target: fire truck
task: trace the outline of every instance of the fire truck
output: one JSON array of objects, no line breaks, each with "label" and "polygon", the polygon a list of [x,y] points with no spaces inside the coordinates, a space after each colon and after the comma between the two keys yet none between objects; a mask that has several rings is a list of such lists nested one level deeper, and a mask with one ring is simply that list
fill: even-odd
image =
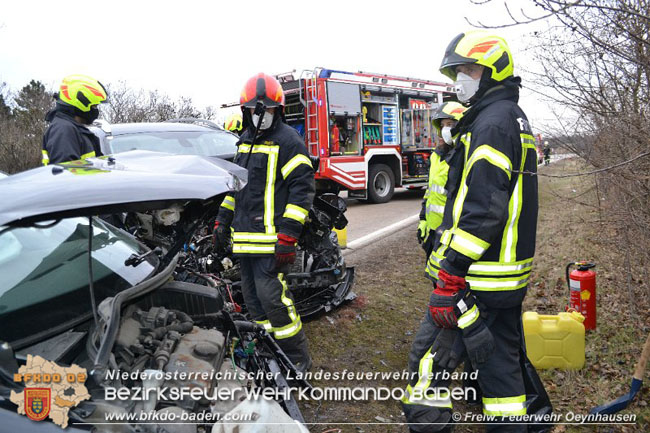
[{"label": "fire truck", "polygon": [[282,85],[286,96],[285,114],[287,122],[303,136],[309,153],[320,158],[316,179],[318,190],[348,190],[348,197],[375,203],[389,202],[397,186],[416,188],[426,186],[428,175],[428,159],[438,139],[431,122],[434,111],[442,103],[455,98],[453,87],[449,84],[414,78],[362,72],[348,72],[322,68],[304,71],[297,76],[295,72],[276,75]]}]

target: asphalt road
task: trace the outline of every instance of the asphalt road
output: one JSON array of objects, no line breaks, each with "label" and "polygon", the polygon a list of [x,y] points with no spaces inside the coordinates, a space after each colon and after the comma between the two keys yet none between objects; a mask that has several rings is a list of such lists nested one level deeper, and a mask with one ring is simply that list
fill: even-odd
[{"label": "asphalt road", "polygon": [[[416,190],[407,190],[403,188],[397,188],[393,197],[390,202],[382,204],[366,204],[354,199],[348,200],[347,197],[347,192],[342,192],[340,196],[347,200],[348,209],[345,215],[349,222],[347,229],[347,237],[348,243],[395,223],[419,213],[424,189]],[[414,233],[417,226],[416,223],[413,228]]]}]

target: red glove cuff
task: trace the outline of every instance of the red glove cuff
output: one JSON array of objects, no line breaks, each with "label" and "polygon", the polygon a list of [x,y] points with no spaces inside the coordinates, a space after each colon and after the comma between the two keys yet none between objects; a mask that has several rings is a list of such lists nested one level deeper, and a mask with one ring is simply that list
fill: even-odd
[{"label": "red glove cuff", "polygon": [[297,239],[288,235],[282,233],[278,233],[277,237],[278,239],[278,243],[281,245],[291,246],[295,246],[297,242]]},{"label": "red glove cuff", "polygon": [[463,289],[466,287],[466,282],[465,278],[452,275],[441,269],[438,273],[438,282],[435,289],[434,288],[434,293],[450,296]]},{"label": "red glove cuff", "polygon": [[216,219],[214,224],[213,231],[215,228],[216,230],[219,225],[220,224],[218,220],[217,222]]}]

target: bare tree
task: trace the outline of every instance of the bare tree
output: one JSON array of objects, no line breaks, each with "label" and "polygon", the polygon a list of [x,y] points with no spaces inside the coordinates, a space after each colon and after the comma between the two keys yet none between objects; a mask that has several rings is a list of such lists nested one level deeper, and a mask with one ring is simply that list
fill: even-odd
[{"label": "bare tree", "polygon": [[[647,247],[650,239],[650,94],[650,0],[533,0],[528,4],[536,7],[541,13],[535,18],[521,11],[516,17],[513,12],[514,8],[508,8],[511,20],[506,26],[525,24],[542,19],[549,19],[548,29],[537,33],[536,59],[542,71],[531,75],[539,92],[544,94],[558,106],[571,111],[575,120],[568,126],[562,118],[555,137],[597,169],[597,185],[604,190],[607,201],[601,204],[607,208],[608,220],[618,228],[616,237],[610,240],[624,256],[635,257],[640,268],[647,268],[650,263],[650,251]],[[630,288],[640,296],[648,296],[648,281]]]}]

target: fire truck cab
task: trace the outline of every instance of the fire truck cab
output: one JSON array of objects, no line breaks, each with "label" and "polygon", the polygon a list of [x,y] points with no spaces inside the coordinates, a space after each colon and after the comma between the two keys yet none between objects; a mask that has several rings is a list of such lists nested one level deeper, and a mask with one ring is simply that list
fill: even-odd
[{"label": "fire truck cab", "polygon": [[431,123],[433,113],[440,104],[455,97],[452,85],[426,80],[362,72],[355,73],[321,68],[302,72],[297,78],[293,72],[277,75],[286,95],[285,115],[287,122],[303,136],[309,153],[320,158],[316,179],[318,190],[348,190],[348,197],[382,204],[390,200],[396,186],[421,187],[427,185],[429,157],[438,139]]}]

